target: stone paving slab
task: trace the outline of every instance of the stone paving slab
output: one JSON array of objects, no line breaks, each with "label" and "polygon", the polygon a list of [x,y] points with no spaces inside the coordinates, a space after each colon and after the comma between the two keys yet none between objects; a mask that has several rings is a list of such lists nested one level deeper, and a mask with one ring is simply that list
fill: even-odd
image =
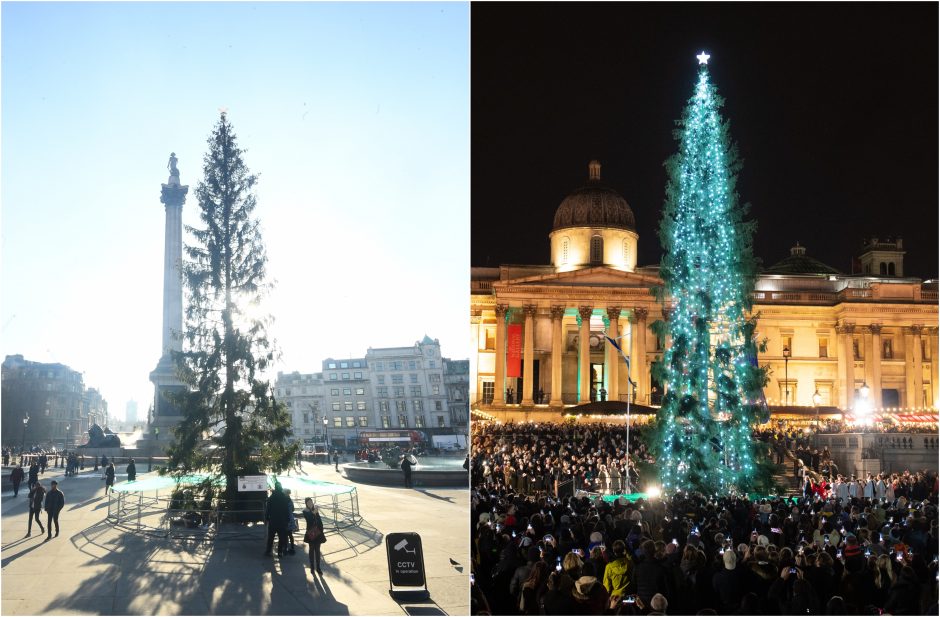
[{"label": "stone paving slab", "polygon": [[[364,520],[360,528],[329,532],[324,549],[323,577],[313,576],[307,566],[308,558],[298,533],[298,554],[281,558],[263,557],[263,531],[253,538],[208,541],[159,538],[132,533],[105,522],[108,504],[99,475],[90,471],[71,478],[47,474],[41,480],[48,489],[49,480],[58,479],[68,504],[60,517],[61,535],[46,542],[34,524],[33,535],[25,539],[27,508],[24,492],[14,499],[11,491],[0,496],[0,613],[7,615],[402,615],[469,615],[469,495],[465,489],[432,488],[415,490],[358,484],[359,508]],[[402,605],[389,597],[385,534],[411,530],[422,535],[431,602]],[[331,467],[305,464],[303,473],[315,479],[352,484]]]}]

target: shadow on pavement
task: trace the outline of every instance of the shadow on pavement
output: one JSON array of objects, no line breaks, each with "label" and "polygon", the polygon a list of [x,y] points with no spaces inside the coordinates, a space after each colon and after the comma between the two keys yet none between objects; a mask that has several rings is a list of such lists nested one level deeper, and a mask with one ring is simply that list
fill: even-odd
[{"label": "shadow on pavement", "polygon": [[[360,524],[327,534],[327,543],[321,546],[322,555],[337,557],[331,562],[336,563],[351,558],[380,546],[384,537],[381,532],[363,518]],[[336,554],[349,550],[352,554],[341,558]]]},{"label": "shadow on pavement", "polygon": [[455,503],[454,497],[446,497],[435,494],[431,492],[426,489],[415,489],[416,491],[425,495],[432,498],[444,501],[451,503]]},{"label": "shadow on pavement", "polygon": [[429,616],[437,616],[446,615],[447,613],[435,606],[408,606],[402,605],[401,608],[405,611],[407,615],[418,617]]},{"label": "shadow on pavement", "polygon": [[[32,537],[39,540],[35,545],[20,551],[13,555],[3,557],[0,561],[0,568],[5,568],[16,559],[42,547],[44,543],[42,537],[46,534],[42,534]],[[26,541],[32,538],[27,537],[4,547],[3,550],[6,551],[10,547],[16,545],[17,543]]]}]

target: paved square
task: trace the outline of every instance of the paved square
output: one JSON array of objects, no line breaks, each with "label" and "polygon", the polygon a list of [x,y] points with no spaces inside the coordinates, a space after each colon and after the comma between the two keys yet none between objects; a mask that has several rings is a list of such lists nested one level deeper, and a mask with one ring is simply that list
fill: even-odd
[{"label": "paved square", "polygon": [[[60,517],[61,535],[46,542],[34,525],[32,537],[25,538],[28,508],[24,490],[16,500],[9,491],[3,494],[0,509],[2,516],[2,592],[0,610],[5,615],[79,614],[84,615],[290,615],[414,615],[469,614],[469,565],[468,492],[464,489],[404,489],[356,484],[363,524],[340,532],[328,530],[328,541],[323,546],[323,578],[311,576],[301,534],[297,534],[298,554],[281,558],[263,557],[264,536],[224,540],[168,539],[136,534],[113,526],[105,520],[108,507],[100,475],[88,471],[72,479],[47,473],[41,480],[48,489],[50,479],[58,479],[67,503]],[[389,596],[384,534],[412,530],[422,536],[430,604],[399,604]],[[330,466],[304,464],[303,472],[310,478],[351,484]]]}]

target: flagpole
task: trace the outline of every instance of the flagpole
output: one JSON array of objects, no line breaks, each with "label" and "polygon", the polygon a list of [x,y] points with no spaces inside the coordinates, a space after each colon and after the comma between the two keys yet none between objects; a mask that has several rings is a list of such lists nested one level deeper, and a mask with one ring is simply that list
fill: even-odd
[{"label": "flagpole", "polygon": [[628,385],[627,392],[628,396],[627,403],[626,430],[626,466],[624,472],[626,487],[626,494],[631,494],[631,484],[629,467],[630,445],[630,424],[631,402],[630,388],[631,384],[635,390],[636,385],[630,377],[630,359],[616,341],[605,333],[605,337],[621,354],[625,361],[627,369],[627,375]]}]

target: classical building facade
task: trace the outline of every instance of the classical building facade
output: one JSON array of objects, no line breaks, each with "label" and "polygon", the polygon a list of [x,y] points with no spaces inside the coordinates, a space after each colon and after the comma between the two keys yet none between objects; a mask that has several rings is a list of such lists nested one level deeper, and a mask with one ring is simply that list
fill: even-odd
[{"label": "classical building facade", "polygon": [[[315,441],[326,439],[336,447],[351,448],[359,443],[359,433],[380,430],[415,429],[429,436],[436,433],[466,432],[469,418],[468,360],[456,361],[441,357],[439,340],[426,337],[407,347],[369,348],[364,357],[344,359],[329,358],[323,361],[321,372],[312,374],[278,373],[275,395],[285,402],[292,414],[295,438]],[[464,363],[464,378],[460,379],[460,361]],[[463,383],[463,393],[453,393]]]},{"label": "classical building facade", "polygon": [[55,444],[59,446],[74,446],[87,441],[87,432],[91,424],[107,417],[107,402],[95,388],[85,389],[81,373],[61,363],[44,363],[26,360],[22,355],[8,355],[2,365],[2,399],[0,407],[4,445],[20,445],[25,438],[27,445]]},{"label": "classical building facade", "polygon": [[[656,405],[663,388],[651,378],[650,367],[664,352],[649,327],[653,321],[668,318],[649,290],[660,283],[657,266],[636,266],[637,237],[634,214],[624,198],[601,182],[600,163],[591,161],[587,184],[571,193],[558,207],[550,237],[551,263],[547,265],[506,265],[495,268],[471,268],[471,336],[474,354],[470,363],[471,409],[546,411],[599,399],[630,400],[645,405]],[[758,361],[772,370],[764,394],[772,406],[813,406],[815,393],[819,405],[851,410],[860,392],[869,392],[868,407],[897,411],[935,408],[939,398],[937,370],[938,320],[937,282],[903,276],[903,246],[900,240],[886,241],[873,238],[863,246],[858,259],[860,274],[844,274],[808,256],[806,248],[796,245],[789,256],[763,271],[754,291],[754,312],[759,313],[757,337],[768,342]],[[615,339],[631,361],[628,380],[626,360],[606,338]]]}]

